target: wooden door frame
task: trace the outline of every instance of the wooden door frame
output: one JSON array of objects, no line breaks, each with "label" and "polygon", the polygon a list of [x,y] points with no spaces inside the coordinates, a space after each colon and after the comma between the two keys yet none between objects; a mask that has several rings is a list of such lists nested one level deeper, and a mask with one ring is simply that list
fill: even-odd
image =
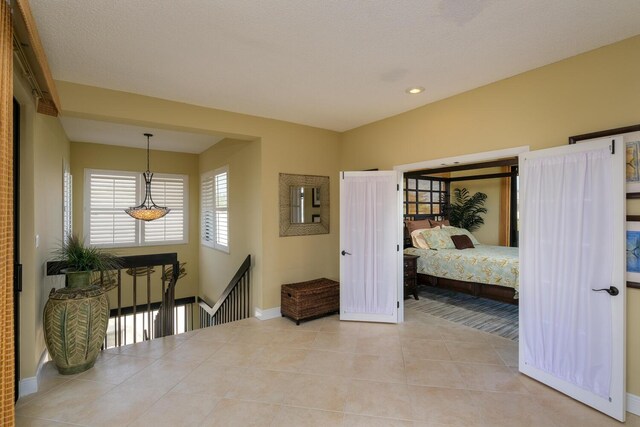
[{"label": "wooden door frame", "polygon": [[17,100],[13,97],[13,196],[14,246],[14,276],[13,287],[14,291],[13,295],[14,299],[13,305],[14,313],[14,363],[15,393],[14,400],[17,401],[19,394],[20,372],[20,326],[19,322],[20,316],[20,294],[22,286],[22,279],[20,257],[20,151],[20,105]]}]

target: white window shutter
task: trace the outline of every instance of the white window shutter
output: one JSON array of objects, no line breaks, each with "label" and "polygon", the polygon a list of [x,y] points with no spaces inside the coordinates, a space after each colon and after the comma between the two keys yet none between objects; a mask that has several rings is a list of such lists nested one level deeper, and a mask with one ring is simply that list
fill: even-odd
[{"label": "white window shutter", "polygon": [[215,208],[216,216],[215,220],[216,230],[216,246],[220,249],[228,248],[228,176],[226,170],[215,175]]},{"label": "white window shutter", "polygon": [[138,203],[136,199],[138,174],[123,172],[113,172],[89,170],[85,180],[88,196],[85,200],[85,213],[88,217],[88,236],[89,244],[101,246],[128,246],[137,244],[137,229],[135,220],[125,213],[124,209],[134,206]]},{"label": "white window shutter", "polygon": [[201,176],[201,241],[202,245],[224,251],[229,253],[229,226],[228,203],[228,166],[206,173]]},{"label": "white window shutter", "polygon": [[63,242],[67,242],[68,239],[72,234],[72,176],[68,170],[65,170],[63,174]]},{"label": "white window shutter", "polygon": [[152,221],[143,223],[144,231],[144,244],[187,243],[187,219],[188,177],[183,175],[153,174],[151,193],[154,201],[157,205],[170,208],[170,212],[162,218]]},{"label": "white window shutter", "polygon": [[214,217],[214,177],[212,173],[208,173],[201,176],[201,190],[200,194],[201,212],[201,244],[210,247],[214,248],[215,233],[214,226],[215,222]]}]

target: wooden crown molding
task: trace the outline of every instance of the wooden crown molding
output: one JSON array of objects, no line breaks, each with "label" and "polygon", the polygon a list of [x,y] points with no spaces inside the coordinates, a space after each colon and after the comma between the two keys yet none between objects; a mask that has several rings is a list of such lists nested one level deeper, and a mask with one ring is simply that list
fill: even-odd
[{"label": "wooden crown molding", "polygon": [[37,87],[34,89],[38,97],[37,110],[40,113],[55,116],[57,116],[61,106],[58,94],[48,64],[46,56],[28,0],[11,0],[14,9],[13,24],[15,37],[20,45],[18,56],[27,61],[25,72],[30,72],[33,76],[26,76],[30,80],[35,81]]}]

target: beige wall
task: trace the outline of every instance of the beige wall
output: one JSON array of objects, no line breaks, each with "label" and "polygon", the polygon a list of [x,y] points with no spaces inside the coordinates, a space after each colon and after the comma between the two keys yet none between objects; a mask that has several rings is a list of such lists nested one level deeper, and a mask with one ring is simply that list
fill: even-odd
[{"label": "beige wall", "polygon": [[[344,133],[340,152],[341,168],[347,170],[373,168],[388,169],[396,165],[525,145],[538,149],[566,144],[568,136],[639,123],[640,101],[640,35],[615,44],[605,47],[507,79],[395,116]],[[640,290],[628,289],[628,391],[640,396]],[[640,214],[640,202],[629,202],[628,214]]]},{"label": "beige wall", "polygon": [[[262,249],[257,255],[253,269],[253,277],[260,282],[254,302],[257,307],[267,309],[280,306],[280,286],[284,283],[306,280],[317,277],[337,279],[339,274],[338,243],[338,158],[340,135],[336,132],[280,121],[234,113],[121,92],[63,82],[56,82],[62,104],[62,113],[67,116],[80,117],[142,125],[150,125],[177,130],[211,133],[221,136],[246,140],[261,140],[260,190]],[[329,234],[280,238],[279,233],[278,183],[279,173],[305,174],[330,176],[331,225]]]},{"label": "beige wall", "polygon": [[[198,295],[198,254],[199,194],[198,155],[192,154],[152,150],[150,156],[150,164],[153,173],[188,174],[189,186],[189,210],[188,219],[189,223],[188,244],[164,245],[108,249],[118,256],[176,252],[181,263],[186,262],[187,275],[179,280],[176,290],[176,298]],[[84,177],[85,169],[98,169],[142,172],[146,167],[146,150],[142,149],[77,142],[71,142],[71,171],[73,178],[73,232],[81,237],[85,234],[83,228],[84,218]],[[138,288],[137,303],[146,302],[146,285]],[[124,306],[132,304],[132,293],[125,292],[123,302]],[[128,275],[123,275],[123,284],[127,291],[132,289]],[[160,292],[152,294],[152,299],[156,301],[161,300]],[[141,146],[144,142],[141,134]],[[160,276],[160,269],[155,273]],[[109,295],[113,302],[113,295]]]},{"label": "beige wall", "polygon": [[[35,376],[39,360],[45,349],[42,322],[43,309],[50,289],[55,285],[59,285],[59,279],[45,276],[44,269],[51,252],[62,240],[62,211],[63,161],[69,162],[70,158],[69,144],[58,118],[35,113],[35,104],[29,87],[20,77],[20,73],[15,71],[14,95],[20,104],[21,121],[20,126],[21,147],[20,178],[20,238],[21,242],[20,261],[23,265],[23,290],[20,297],[20,375],[22,379]],[[36,249],[36,236],[40,243]]]},{"label": "beige wall", "polygon": [[[249,141],[225,139],[201,154],[199,160],[200,175],[223,166],[228,166],[229,192],[229,253],[200,245],[199,253],[200,265],[200,292],[211,304],[215,303],[247,255],[251,255],[253,264],[260,261],[262,250],[262,236],[261,232],[262,212],[260,193],[261,158],[260,141]],[[254,290],[260,290],[262,277],[253,276],[252,285]],[[253,294],[253,300],[259,299],[259,295]]]},{"label": "beige wall", "polygon": [[[487,199],[484,206],[487,210],[486,214],[481,215],[484,220],[484,224],[473,233],[480,243],[491,245],[499,245],[499,234],[501,183],[501,179],[487,179],[483,180],[475,180],[452,182],[451,185],[452,199],[454,188],[466,188],[470,195],[480,192],[487,194]],[[497,173],[501,172],[500,168],[485,169],[457,172],[452,172],[451,177],[475,175]]]}]

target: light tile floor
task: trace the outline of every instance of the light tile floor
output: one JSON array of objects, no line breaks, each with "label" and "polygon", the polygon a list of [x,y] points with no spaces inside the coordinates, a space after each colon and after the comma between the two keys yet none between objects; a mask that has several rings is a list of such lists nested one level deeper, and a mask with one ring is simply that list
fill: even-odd
[{"label": "light tile floor", "polygon": [[[95,426],[358,426],[564,426],[595,427],[621,425],[615,421],[516,372],[518,349],[514,342],[420,313],[408,310],[405,323],[400,325],[341,322],[334,316],[296,325],[289,320],[281,318],[265,321],[251,319],[106,351],[101,356],[93,369],[75,376],[60,376],[50,363],[45,366],[40,392],[18,400],[17,409],[18,426],[55,426],[72,425]],[[640,427],[640,417],[628,413],[626,425]]]}]

